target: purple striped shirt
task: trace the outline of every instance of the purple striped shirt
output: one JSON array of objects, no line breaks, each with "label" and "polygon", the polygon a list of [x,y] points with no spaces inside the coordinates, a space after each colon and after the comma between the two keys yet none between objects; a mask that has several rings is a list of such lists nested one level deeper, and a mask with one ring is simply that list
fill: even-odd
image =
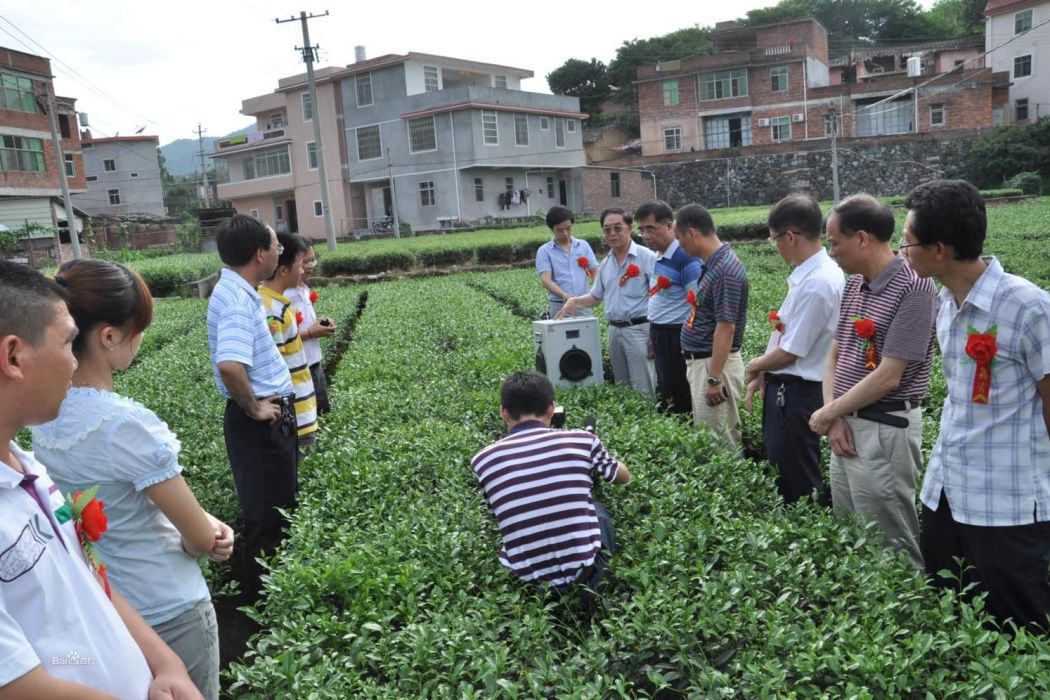
[{"label": "purple striped shirt", "polygon": [[875,324],[875,342],[878,363],[886,356],[908,361],[898,387],[881,398],[886,401],[901,400],[919,401],[924,398],[928,387],[934,350],[934,325],[937,307],[936,291],[932,279],[920,279],[901,256],[897,256],[870,284],[860,275],[850,275],[844,288],[835,337],[838,353],[834,377],[834,397],[840,397],[870,373],[865,367],[866,350],[854,329],[853,318],[872,319]]},{"label": "purple striped shirt", "polygon": [[612,483],[619,465],[594,434],[580,430],[566,431],[549,429],[538,421],[527,421],[517,425],[510,435],[487,447],[472,458],[471,464],[497,522],[504,543],[498,557],[502,564],[525,581],[561,585],[575,581],[581,570],[592,563],[601,546],[599,525],[591,497],[593,478],[598,476]]}]

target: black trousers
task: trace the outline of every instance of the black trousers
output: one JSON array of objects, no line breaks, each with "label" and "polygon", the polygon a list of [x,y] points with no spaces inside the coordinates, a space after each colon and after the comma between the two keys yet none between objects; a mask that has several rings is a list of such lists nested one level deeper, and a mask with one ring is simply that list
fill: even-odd
[{"label": "black trousers", "polygon": [[[976,584],[967,595],[987,593],[985,609],[1001,623],[1011,618],[1018,627],[1025,627],[1034,632],[1046,632],[1050,627],[1047,619],[1050,614],[1050,579],[1047,574],[1050,563],[1050,522],[1034,522],[1026,525],[997,527],[973,526],[955,522],[946,497],[942,490],[936,512],[923,505],[920,520],[920,545],[927,573],[936,587],[945,588]],[[962,558],[967,569],[961,572],[954,558]],[[936,575],[940,570],[948,570],[952,577],[947,579]]]},{"label": "black trousers", "polygon": [[317,409],[318,414],[329,413],[331,409],[327,388],[327,383],[322,365],[319,362],[309,366],[312,381],[314,386]]},{"label": "black trousers", "polygon": [[262,566],[256,561],[257,557],[273,553],[284,537],[287,520],[277,509],[292,509],[296,506],[298,485],[296,417],[290,397],[283,405],[281,419],[272,424],[251,419],[235,401],[227,401],[223,423],[225,442],[244,522],[241,541],[247,561],[247,567],[241,582],[242,591],[249,601],[257,600],[261,587]]},{"label": "black trousers", "polygon": [[681,324],[654,324],[650,323],[650,340],[653,346],[654,360],[657,382],[657,396],[661,410],[675,414],[692,414],[691,392],[686,375],[686,365],[680,347]]},{"label": "black trousers", "polygon": [[789,504],[811,496],[815,489],[822,504],[829,503],[828,490],[822,480],[820,470],[820,436],[809,429],[809,420],[812,414],[823,406],[822,388],[819,382],[807,381],[792,377],[793,382],[767,372],[763,404],[762,426],[767,459],[778,469],[777,488],[784,501]]}]

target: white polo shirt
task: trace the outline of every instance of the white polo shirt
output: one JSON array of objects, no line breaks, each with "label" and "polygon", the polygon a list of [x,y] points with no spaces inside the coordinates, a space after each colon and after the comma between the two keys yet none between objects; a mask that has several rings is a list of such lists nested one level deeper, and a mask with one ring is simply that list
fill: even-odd
[{"label": "white polo shirt", "polygon": [[82,684],[124,698],[146,699],[152,675],[139,648],[93,574],[78,543],[72,519],[60,524],[57,514],[65,499],[33,456],[11,443],[11,456],[19,462],[27,475],[38,476],[31,485],[36,499],[21,484],[26,476],[0,461],[0,647],[0,688],[39,666],[56,678]]}]

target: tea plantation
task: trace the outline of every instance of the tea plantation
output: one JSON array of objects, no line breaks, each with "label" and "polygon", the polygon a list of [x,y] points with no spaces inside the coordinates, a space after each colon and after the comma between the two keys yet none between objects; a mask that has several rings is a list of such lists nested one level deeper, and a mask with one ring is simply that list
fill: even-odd
[{"label": "tea plantation", "polygon": [[[1050,643],[1022,632],[1010,637],[989,628],[979,600],[972,605],[931,590],[903,559],[881,547],[877,530],[860,522],[838,520],[810,503],[785,509],[761,460],[735,458],[691,426],[658,415],[637,393],[615,386],[558,392],[571,426],[592,413],[605,444],[628,464],[635,478],[627,487],[597,488],[613,514],[622,551],[613,561],[611,582],[596,607],[519,584],[497,561],[499,535],[469,468],[470,456],[505,430],[498,416],[498,386],[507,373],[532,366],[530,322],[546,304],[533,270],[512,270],[320,290],[319,313],[334,317],[342,329],[325,350],[334,411],[323,420],[318,451],[302,464],[302,494],[290,537],[272,563],[265,608],[253,613],[263,629],[225,679],[233,695],[248,697],[435,697],[439,698],[774,697],[1045,697],[1050,695]],[[238,510],[222,442],[222,403],[211,381],[201,300],[161,301],[140,360],[119,378],[118,389],[150,405],[179,433],[188,478],[207,509],[235,524]],[[999,255],[1008,269],[1050,287],[1049,201],[1045,199],[993,210],[989,251]],[[765,348],[765,316],[783,297],[787,268],[767,243],[736,245],[751,277],[752,297],[744,355],[750,358]],[[935,373],[924,448],[931,448],[944,384]],[[757,416],[745,421],[750,456],[762,448]],[[229,572],[210,571],[212,583],[222,588]]]}]

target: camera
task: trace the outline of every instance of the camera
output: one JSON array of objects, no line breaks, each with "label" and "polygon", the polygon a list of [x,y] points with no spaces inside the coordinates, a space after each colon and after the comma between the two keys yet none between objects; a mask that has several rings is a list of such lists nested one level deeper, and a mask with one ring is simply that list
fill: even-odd
[{"label": "camera", "polygon": [[319,322],[321,326],[328,327],[332,325],[332,323],[330,319],[326,318],[322,318]]},{"label": "camera", "polygon": [[[558,429],[565,429],[566,417],[564,407],[556,405],[551,418],[551,428]],[[596,422],[593,416],[589,415],[584,417],[582,424],[580,428],[581,429],[594,434],[596,427]]]}]

